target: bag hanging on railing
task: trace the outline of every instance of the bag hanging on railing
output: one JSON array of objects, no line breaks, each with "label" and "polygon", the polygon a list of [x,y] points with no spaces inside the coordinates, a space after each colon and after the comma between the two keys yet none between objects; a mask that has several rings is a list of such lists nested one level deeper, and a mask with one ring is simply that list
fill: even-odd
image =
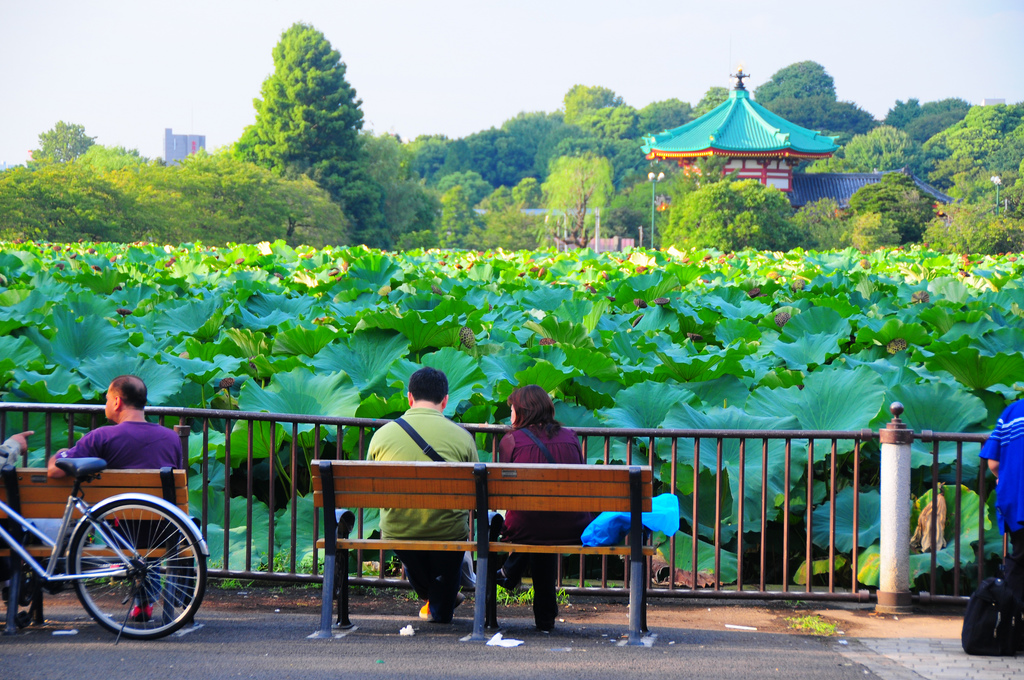
[{"label": "bag hanging on railing", "polygon": [[1024,625],[1022,621],[1021,604],[1001,577],[984,579],[971,597],[965,610],[962,634],[962,646],[966,654],[994,656],[1015,656],[1021,641],[1024,641]]}]

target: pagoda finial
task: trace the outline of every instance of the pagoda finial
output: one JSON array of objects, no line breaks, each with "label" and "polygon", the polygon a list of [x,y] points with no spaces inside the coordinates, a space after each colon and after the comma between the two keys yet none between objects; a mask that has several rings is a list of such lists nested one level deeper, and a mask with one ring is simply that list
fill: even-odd
[{"label": "pagoda finial", "polygon": [[746,90],[743,80],[750,77],[750,75],[744,72],[742,66],[738,66],[737,73],[730,75],[736,80],[736,84],[734,89],[739,90]]}]

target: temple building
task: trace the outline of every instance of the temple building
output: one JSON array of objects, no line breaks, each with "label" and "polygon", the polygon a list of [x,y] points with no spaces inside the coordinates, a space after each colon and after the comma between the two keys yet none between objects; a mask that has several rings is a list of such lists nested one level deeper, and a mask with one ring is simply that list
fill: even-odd
[{"label": "temple building", "polygon": [[[734,172],[739,179],[754,179],[785,192],[794,208],[822,198],[834,198],[842,209],[848,207],[850,196],[862,186],[880,181],[883,173],[793,173],[800,162],[831,157],[838,148],[834,138],[789,122],[752,100],[743,80],[749,76],[740,68],[734,76],[736,83],[726,101],[705,115],[682,126],[644,137],[642,149],[648,160],[669,160],[677,162],[682,169],[692,167],[695,160],[711,156],[721,156],[727,159],[723,174]],[[920,189],[938,201],[949,203],[951,199],[911,174]]]}]

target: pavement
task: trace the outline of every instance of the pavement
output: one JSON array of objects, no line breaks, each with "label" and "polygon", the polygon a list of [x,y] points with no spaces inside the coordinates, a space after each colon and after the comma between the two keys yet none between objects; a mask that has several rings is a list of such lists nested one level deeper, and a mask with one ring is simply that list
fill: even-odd
[{"label": "pavement", "polygon": [[[46,624],[0,638],[0,676],[5,680],[105,680],[142,677],[155,679],[264,678],[270,680],[336,678],[551,678],[743,678],[775,676],[797,679],[807,678],[960,679],[1024,678],[1024,658],[968,657],[960,647],[961,610],[921,610],[901,616],[877,616],[869,605],[651,599],[647,618],[651,631],[641,647],[623,646],[628,616],[627,606],[618,599],[575,597],[563,608],[553,633],[536,631],[529,606],[499,607],[500,636],[523,644],[505,647],[461,640],[472,632],[472,597],[458,611],[452,625],[432,624],[418,619],[419,603],[402,592],[355,589],[351,617],[355,627],[327,640],[307,639],[319,624],[317,588],[259,587],[240,583],[234,588],[210,587],[195,626],[156,642],[119,641],[90,621],[72,594],[46,595]],[[820,621],[835,631],[828,636],[795,631],[792,623]]]}]

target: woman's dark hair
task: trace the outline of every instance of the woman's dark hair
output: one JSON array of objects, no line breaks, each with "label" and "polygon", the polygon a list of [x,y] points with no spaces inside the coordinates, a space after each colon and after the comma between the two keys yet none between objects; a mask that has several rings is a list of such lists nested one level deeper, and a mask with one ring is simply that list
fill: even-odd
[{"label": "woman's dark hair", "polygon": [[527,427],[542,429],[549,439],[557,434],[562,425],[554,418],[554,404],[545,390],[539,386],[531,384],[516,389],[508,398],[507,403],[511,406],[515,407],[517,419],[512,429],[521,429]]}]

